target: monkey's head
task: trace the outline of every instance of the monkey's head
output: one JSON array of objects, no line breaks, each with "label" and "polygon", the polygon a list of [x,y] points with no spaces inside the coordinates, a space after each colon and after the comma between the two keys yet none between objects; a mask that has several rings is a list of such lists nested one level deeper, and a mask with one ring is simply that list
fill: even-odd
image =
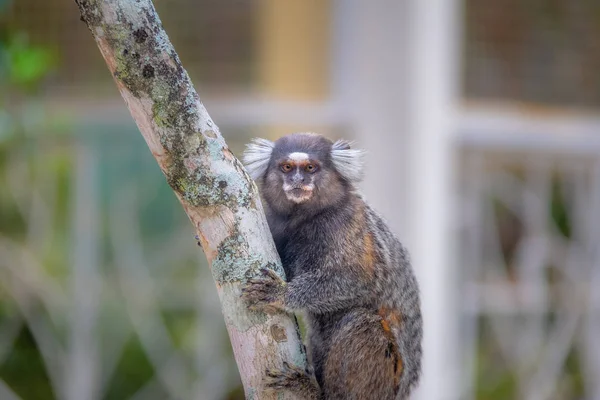
[{"label": "monkey's head", "polygon": [[263,197],[276,212],[287,214],[300,205],[305,205],[314,211],[335,205],[344,198],[362,178],[363,164],[363,150],[352,149],[349,142],[342,140],[334,142],[320,135],[312,133],[295,133],[280,138],[274,142],[263,139],[255,139],[248,145],[243,157],[245,165],[251,177],[261,185]]}]

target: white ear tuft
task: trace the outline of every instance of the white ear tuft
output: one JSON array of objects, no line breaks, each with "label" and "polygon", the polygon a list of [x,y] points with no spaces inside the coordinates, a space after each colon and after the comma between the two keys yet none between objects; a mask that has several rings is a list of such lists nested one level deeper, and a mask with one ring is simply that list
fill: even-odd
[{"label": "white ear tuft", "polygon": [[261,177],[266,173],[272,153],[274,147],[274,143],[268,140],[259,138],[254,138],[251,143],[246,146],[246,150],[243,154],[243,162],[250,176],[255,180]]},{"label": "white ear tuft", "polygon": [[351,149],[352,142],[344,140],[338,140],[332,145],[331,155],[332,161],[337,171],[346,179],[351,182],[358,182],[362,179],[364,163],[363,159],[365,154],[365,150],[355,149]]}]

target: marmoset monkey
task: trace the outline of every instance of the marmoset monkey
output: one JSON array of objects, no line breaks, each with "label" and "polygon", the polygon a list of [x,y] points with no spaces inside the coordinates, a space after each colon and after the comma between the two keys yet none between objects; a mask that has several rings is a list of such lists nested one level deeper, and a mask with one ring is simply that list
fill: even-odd
[{"label": "marmoset monkey", "polygon": [[355,187],[363,175],[363,151],[351,148],[350,143],[342,140],[334,142],[320,135],[311,133],[294,133],[272,142],[264,139],[256,139],[248,145],[243,157],[248,172],[259,185],[268,222],[287,277],[287,283],[272,271],[264,269],[260,278],[251,279],[243,288],[243,296],[251,308],[271,312],[304,312],[308,328],[308,354],[312,369],[306,370],[286,364],[280,369],[266,371],[265,386],[271,390],[289,390],[306,399],[382,400],[407,398],[419,380],[421,369],[422,322],[418,284],[414,275],[407,252],[379,215],[368,206]]}]

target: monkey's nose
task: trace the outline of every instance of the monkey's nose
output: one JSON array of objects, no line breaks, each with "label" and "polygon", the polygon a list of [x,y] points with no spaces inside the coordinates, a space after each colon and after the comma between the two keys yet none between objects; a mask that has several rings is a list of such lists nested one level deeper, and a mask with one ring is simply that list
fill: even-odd
[{"label": "monkey's nose", "polygon": [[304,177],[302,175],[298,174],[295,174],[292,179],[293,183],[303,183],[304,181]]}]

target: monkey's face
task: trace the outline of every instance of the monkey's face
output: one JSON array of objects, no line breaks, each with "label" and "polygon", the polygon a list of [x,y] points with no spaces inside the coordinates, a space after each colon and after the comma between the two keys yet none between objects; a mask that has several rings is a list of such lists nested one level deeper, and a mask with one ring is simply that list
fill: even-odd
[{"label": "monkey's face", "polygon": [[295,203],[303,203],[310,200],[313,196],[315,188],[315,182],[320,165],[318,161],[310,157],[307,153],[301,152],[294,152],[289,154],[281,159],[276,161],[276,165],[279,172],[282,185],[281,186],[283,192],[288,200]]},{"label": "monkey's face", "polygon": [[245,154],[245,163],[252,177],[260,183],[263,197],[274,211],[284,214],[289,214],[297,210],[317,212],[322,209],[336,205],[347,195],[357,178],[352,174],[360,169],[355,150],[350,150],[347,144],[339,142],[335,144],[321,135],[304,133],[285,136],[275,142],[259,139],[249,146]]},{"label": "monkey's face", "polygon": [[279,151],[275,150],[262,185],[262,195],[274,210],[284,213],[292,212],[299,207],[303,210],[309,209],[315,212],[332,205],[345,195],[348,190],[348,185],[344,183],[342,179],[332,166],[327,153],[330,146],[312,150],[304,147],[290,146],[291,149],[286,148]]},{"label": "monkey's face", "polygon": [[314,212],[330,206],[339,201],[348,192],[348,187],[326,159],[322,159],[313,154],[299,151],[294,151],[273,159],[262,186],[262,192],[265,199],[276,211],[287,213],[299,206],[304,210],[309,209]]}]

